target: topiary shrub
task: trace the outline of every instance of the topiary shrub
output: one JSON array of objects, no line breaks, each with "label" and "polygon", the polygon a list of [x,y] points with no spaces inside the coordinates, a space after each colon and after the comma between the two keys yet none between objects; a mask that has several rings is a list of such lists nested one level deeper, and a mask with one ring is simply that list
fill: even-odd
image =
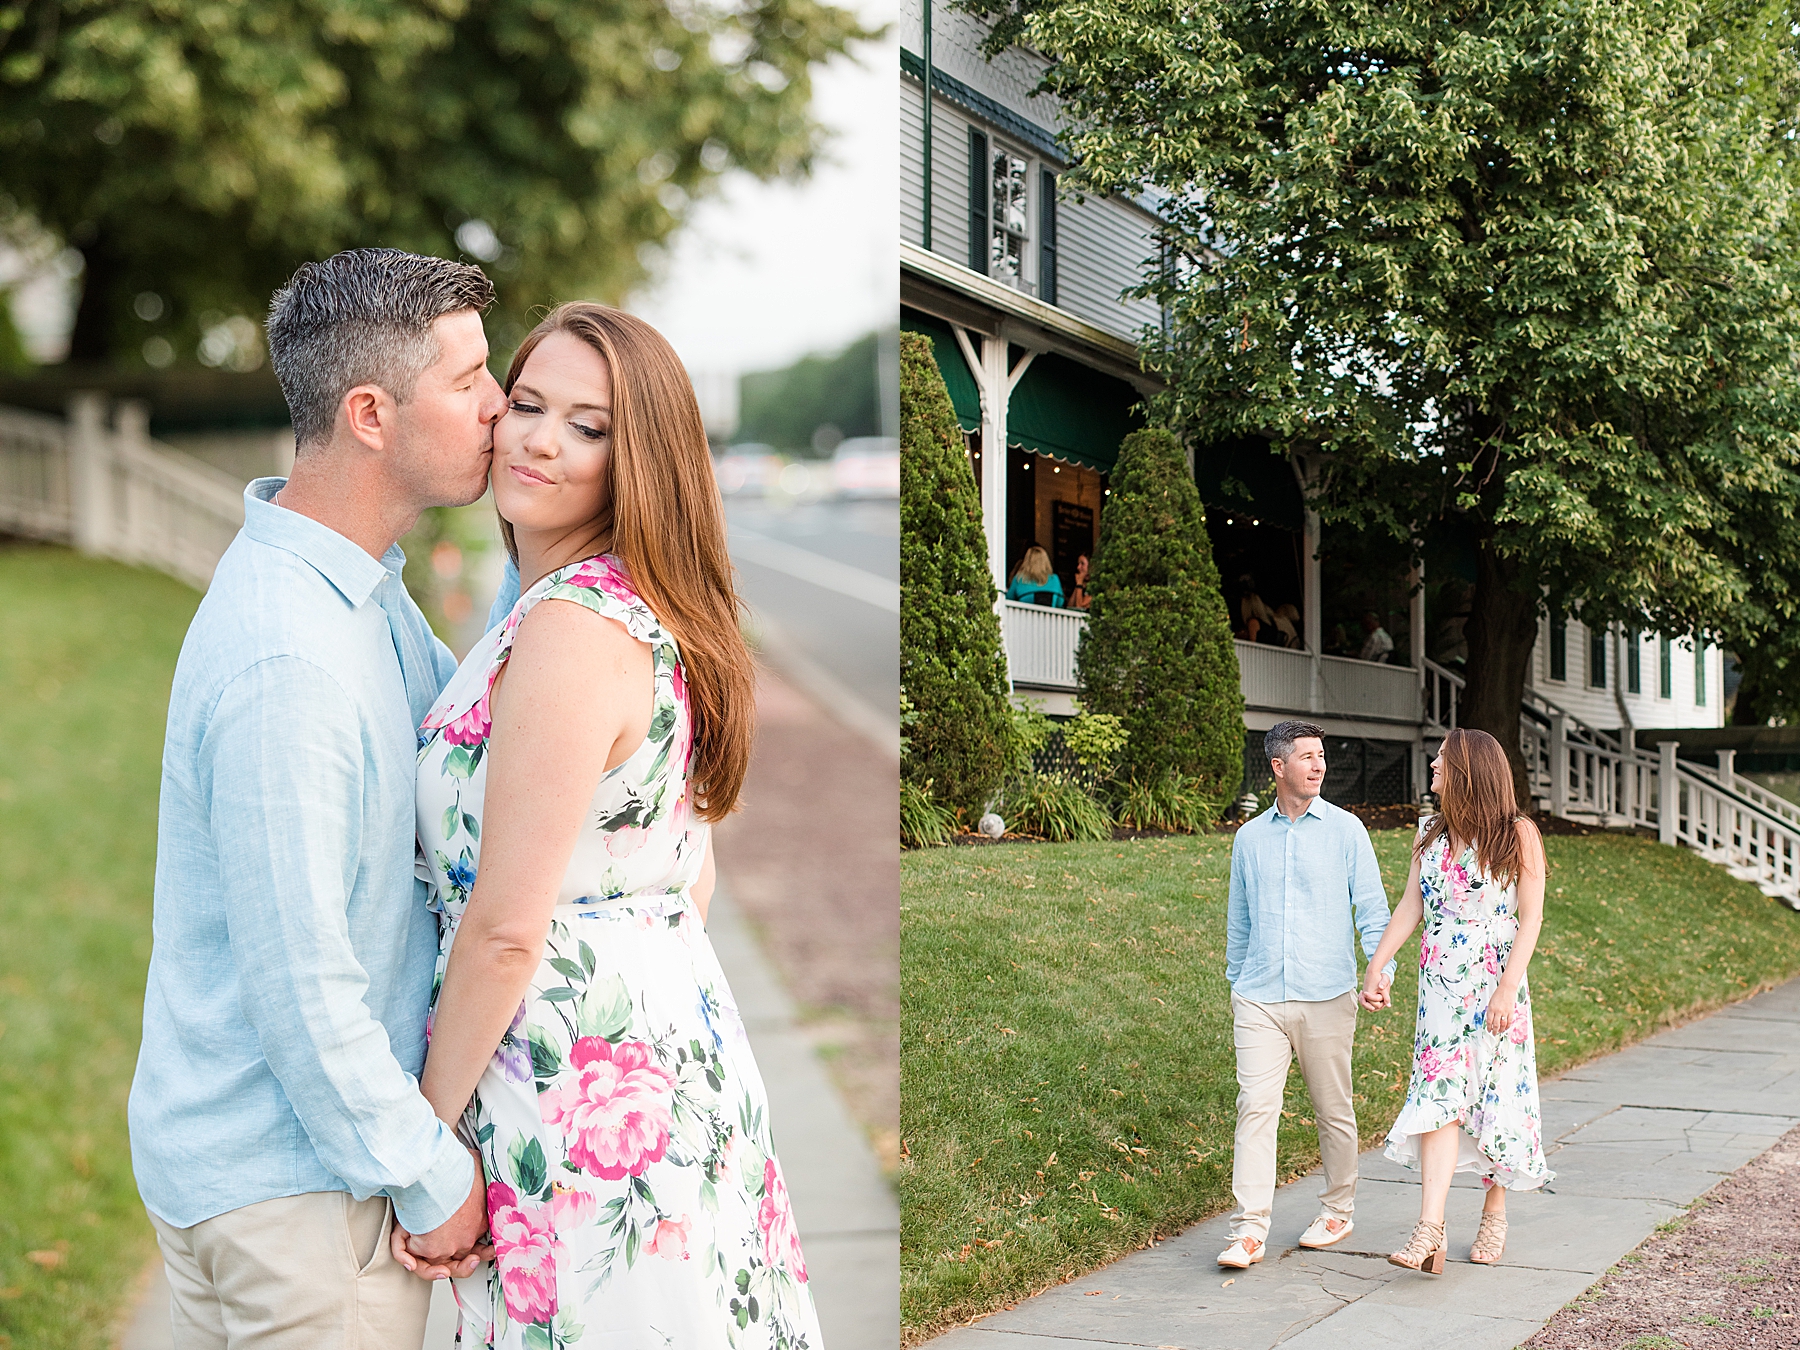
[{"label": "topiary shrub", "polygon": [[[1078,664],[1087,709],[1119,718],[1128,734],[1119,758],[1117,781],[1141,789],[1133,803],[1147,814],[1193,817],[1193,806],[1169,811],[1175,800],[1203,797],[1207,821],[1236,791],[1243,775],[1243,701],[1227,612],[1198,494],[1179,442],[1168,431],[1152,428],[1126,436],[1111,478],[1089,581],[1092,600]],[[1164,797],[1163,810],[1145,810],[1158,795]]]},{"label": "topiary shrub", "polygon": [[912,718],[902,755],[902,777],[971,821],[997,791],[1013,758],[1013,735],[994,584],[988,572],[979,497],[947,391],[926,336],[902,332],[900,354],[901,450],[901,572],[900,677]]}]

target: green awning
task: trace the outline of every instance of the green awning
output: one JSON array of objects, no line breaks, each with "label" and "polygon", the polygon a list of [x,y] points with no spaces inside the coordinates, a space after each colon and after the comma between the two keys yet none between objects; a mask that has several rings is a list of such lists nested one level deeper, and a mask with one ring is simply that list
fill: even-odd
[{"label": "green awning", "polygon": [[1126,435],[1145,426],[1138,393],[1130,384],[1057,354],[1045,352],[1036,356],[1013,390],[1007,414],[1007,441],[1025,448],[1106,473],[1113,469],[1121,442]]},{"label": "green awning", "polygon": [[941,320],[910,310],[902,310],[901,330],[924,334],[932,340],[935,358],[948,390],[957,419],[965,431],[974,432],[980,430],[981,418],[979,390],[951,327]]},{"label": "green awning", "polygon": [[1253,509],[1264,523],[1295,532],[1304,531],[1305,499],[1286,456],[1272,452],[1268,440],[1253,437],[1195,447],[1195,480],[1203,503],[1211,509],[1243,512]]}]

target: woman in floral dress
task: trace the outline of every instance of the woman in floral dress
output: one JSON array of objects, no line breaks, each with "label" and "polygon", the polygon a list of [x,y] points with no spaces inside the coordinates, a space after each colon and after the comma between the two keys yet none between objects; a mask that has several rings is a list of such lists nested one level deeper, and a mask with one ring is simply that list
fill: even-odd
[{"label": "woman in floral dress", "polygon": [[731,809],[743,779],[751,736],[752,665],[739,631],[721,513],[696,400],[676,355],[648,324],[599,305],[561,306],[524,340],[506,379],[510,410],[495,427],[492,484],[524,586],[510,617],[472,650],[422,726],[418,775],[419,838],[443,932],[423,1089],[442,1118],[459,1123],[484,1160],[493,1261],[454,1283],[462,1316],[459,1344],[541,1350],[565,1347],[819,1347],[820,1336],[760,1080],[735,1003],[702,926],[713,878],[708,825]]},{"label": "woman in floral dress", "polygon": [[1509,765],[1497,740],[1482,731],[1451,730],[1431,768],[1442,811],[1421,826],[1406,891],[1369,966],[1362,1002],[1373,1009],[1386,1003],[1377,975],[1423,919],[1414,1064],[1407,1100],[1387,1139],[1386,1157],[1422,1172],[1421,1217],[1408,1244],[1389,1258],[1394,1264],[1441,1274],[1445,1257],[1444,1211],[1453,1172],[1475,1171],[1486,1189],[1482,1218],[1471,1249],[1470,1261],[1494,1265],[1502,1255],[1506,1236],[1505,1192],[1538,1188],[1553,1178],[1543,1152],[1527,968],[1541,928],[1546,867],[1541,837],[1531,822],[1518,814]]}]

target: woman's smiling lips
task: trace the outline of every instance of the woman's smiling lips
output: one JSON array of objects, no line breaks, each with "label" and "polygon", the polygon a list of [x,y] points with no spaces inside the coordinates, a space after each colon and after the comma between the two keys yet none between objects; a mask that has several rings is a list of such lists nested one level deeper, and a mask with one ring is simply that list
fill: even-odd
[{"label": "woman's smiling lips", "polygon": [[511,473],[522,482],[535,482],[546,485],[553,485],[551,480],[539,473],[523,465],[515,465],[508,466]]}]

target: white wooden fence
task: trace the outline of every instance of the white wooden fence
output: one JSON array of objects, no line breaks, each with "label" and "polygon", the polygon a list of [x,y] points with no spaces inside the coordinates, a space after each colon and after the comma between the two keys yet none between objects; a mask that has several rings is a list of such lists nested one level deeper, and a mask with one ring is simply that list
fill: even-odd
[{"label": "white wooden fence", "polygon": [[71,545],[83,552],[155,568],[204,591],[218,560],[243,523],[242,485],[206,464],[149,438],[147,405],[121,400],[108,420],[105,400],[98,394],[79,394],[71,398],[67,420],[0,407],[0,531]]}]

